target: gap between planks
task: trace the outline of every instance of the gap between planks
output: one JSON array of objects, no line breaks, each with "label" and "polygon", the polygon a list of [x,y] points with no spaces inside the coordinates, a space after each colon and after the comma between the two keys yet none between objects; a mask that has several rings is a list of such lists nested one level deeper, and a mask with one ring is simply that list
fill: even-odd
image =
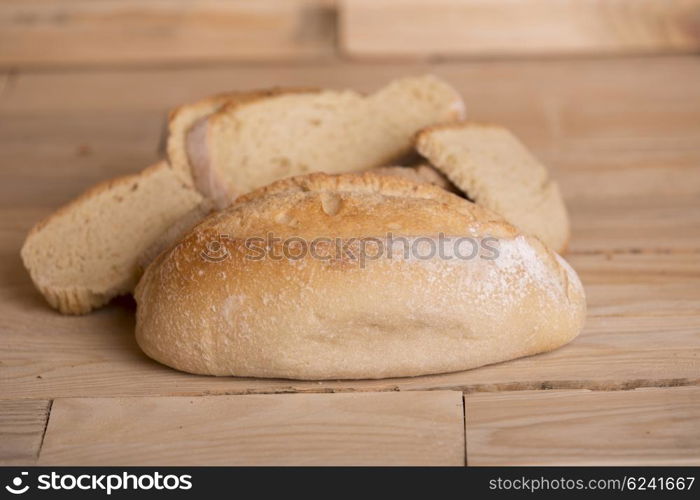
[{"label": "gap between planks", "polygon": [[[381,387],[341,387],[325,388],[303,387],[275,387],[254,389],[226,390],[219,391],[211,390],[184,392],[155,392],[151,394],[140,394],[126,395],[118,393],[114,394],[83,396],[59,396],[54,399],[95,398],[126,398],[181,397],[212,397],[262,395],[323,394],[350,394],[449,391],[459,392],[466,395],[475,394],[513,392],[572,390],[584,390],[592,392],[621,392],[642,389],[665,389],[700,386],[700,377],[695,379],[626,380],[618,383],[580,380],[538,381],[491,384],[451,384],[414,387],[404,387],[400,385]],[[41,401],[46,399],[39,397],[12,397],[0,396],[0,402],[15,401]]]},{"label": "gap between planks", "polygon": [[467,438],[467,426],[466,403],[466,394],[462,393],[461,397],[462,405],[462,411],[463,425],[465,426],[464,439],[464,465],[465,467],[469,465],[468,457]]},{"label": "gap between planks", "polygon": [[51,411],[55,400],[49,400],[46,413],[46,417],[44,425],[44,428],[42,433],[38,451],[36,457],[37,462],[42,450],[46,435],[46,433],[51,416]]},{"label": "gap between planks", "polygon": [[0,465],[19,465],[34,461],[38,458],[47,424],[50,401],[44,400],[0,400]]}]

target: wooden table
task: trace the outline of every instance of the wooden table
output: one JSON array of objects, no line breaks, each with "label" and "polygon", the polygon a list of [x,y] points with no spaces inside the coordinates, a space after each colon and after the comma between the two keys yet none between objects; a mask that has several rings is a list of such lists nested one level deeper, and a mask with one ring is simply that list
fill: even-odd
[{"label": "wooden table", "polygon": [[[51,68],[0,73],[0,462],[8,464],[571,464],[700,464],[700,115],[700,57],[672,57],[540,59],[426,63],[348,62],[334,58],[294,63],[244,63],[196,66]],[[589,313],[585,330],[573,343],[554,352],[460,373],[404,379],[308,382],[192,376],[169,369],[144,357],[133,339],[133,302],[126,298],[86,317],[65,317],[51,310],[33,287],[19,259],[19,247],[32,224],[98,180],[141,169],[159,158],[163,122],[169,107],[218,91],[277,85],[314,85],[372,90],[394,77],[431,71],[449,80],[463,93],[472,119],[501,123],[513,129],[551,169],[561,185],[573,220],[573,238],[567,258],[580,274],[588,295]]]}]

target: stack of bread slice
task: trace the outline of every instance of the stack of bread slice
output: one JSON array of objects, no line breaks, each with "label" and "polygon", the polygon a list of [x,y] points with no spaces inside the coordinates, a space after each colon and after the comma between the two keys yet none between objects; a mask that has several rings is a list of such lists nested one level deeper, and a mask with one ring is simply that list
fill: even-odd
[{"label": "stack of bread slice", "polygon": [[[555,251],[564,251],[569,235],[566,211],[558,189],[541,164],[504,128],[464,122],[464,105],[457,91],[433,75],[399,79],[367,97],[350,90],[285,89],[221,94],[174,110],[169,119],[166,158],[139,173],[99,184],[36,225],[29,234],[20,253],[34,283],[51,305],[66,314],[83,314],[106,303],[115,296],[132,292],[148,262],[172,244],[210,212],[226,208],[238,197],[283,178],[315,172],[341,174],[376,169],[381,176],[400,176],[412,183],[428,183],[458,194],[499,214],[526,234],[534,236]],[[407,156],[421,154],[418,167],[397,167]]]},{"label": "stack of bread slice", "polygon": [[159,246],[159,238],[186,214],[198,213],[201,204],[226,207],[237,195],[284,177],[309,171],[352,172],[385,165],[411,150],[413,137],[421,129],[429,125],[463,118],[462,100],[453,88],[433,76],[400,79],[367,97],[352,91],[308,90],[273,90],[222,94],[175,110],[170,117],[166,159],[138,174],[109,181],[94,187],[35,226],[29,234],[21,252],[23,261],[37,287],[52,306],[67,314],[85,313],[104,304],[115,296],[132,292],[139,275],[144,252]]}]

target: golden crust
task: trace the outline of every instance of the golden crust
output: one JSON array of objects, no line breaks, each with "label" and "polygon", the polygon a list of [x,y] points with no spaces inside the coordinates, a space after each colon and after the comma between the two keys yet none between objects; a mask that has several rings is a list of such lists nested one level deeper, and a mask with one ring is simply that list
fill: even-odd
[{"label": "golden crust", "polygon": [[402,196],[414,198],[425,198],[443,200],[447,202],[458,202],[459,198],[434,185],[423,183],[418,183],[410,179],[389,174],[379,171],[367,171],[359,173],[330,175],[322,172],[318,172],[279,180],[241,196],[235,200],[235,204],[246,203],[257,198],[284,192],[337,191],[346,191],[362,193],[380,193],[391,196]]},{"label": "golden crust", "polygon": [[[314,174],[280,181],[238,199],[229,209],[209,217],[169,251],[162,253],[148,268],[136,290],[137,310],[137,342],[150,357],[177,369],[200,374],[315,379],[410,376],[460,370],[553,349],[571,340],[581,329],[585,313],[585,300],[579,280],[569,266],[535,239],[524,237],[499,217],[441,189],[392,177],[368,173],[338,175]],[[356,260],[336,256],[327,260],[307,254],[302,258],[247,258],[251,238],[273,234],[277,238],[338,238],[346,242],[353,238],[384,237],[389,232],[412,241],[434,241],[439,233],[482,240],[488,235],[498,239],[502,260],[386,257],[368,260],[363,267]],[[220,255],[209,254],[213,240]],[[277,249],[284,245],[278,241],[270,244]]]},{"label": "golden crust", "polygon": [[242,94],[237,95],[235,99],[230,99],[210,117],[215,120],[219,116],[224,116],[243,106],[254,103],[261,100],[292,94],[320,93],[321,89],[313,87],[273,87],[273,88],[253,90]]},{"label": "golden crust", "polygon": [[453,193],[464,196],[449,180],[446,176],[432,166],[426,163],[410,166],[385,166],[372,169],[373,172],[383,175],[389,175],[403,178],[421,184],[429,184],[434,185]]},{"label": "golden crust", "polygon": [[[365,236],[384,235],[391,227],[405,234],[461,234],[470,226],[474,236],[494,235],[500,237],[513,237],[518,232],[499,216],[458,196],[433,185],[416,183],[404,178],[367,171],[362,173],[329,175],[324,173],[316,173],[280,180],[238,198],[230,208],[214,215],[201,224],[201,229],[214,226],[226,220],[230,230],[247,237],[272,231],[287,235],[295,234],[307,237],[323,236],[330,233],[343,234],[359,233]],[[381,205],[389,201],[396,207],[388,219]],[[338,226],[337,221],[345,218],[353,222],[346,227]],[[295,224],[301,219],[306,221],[305,225]]]}]

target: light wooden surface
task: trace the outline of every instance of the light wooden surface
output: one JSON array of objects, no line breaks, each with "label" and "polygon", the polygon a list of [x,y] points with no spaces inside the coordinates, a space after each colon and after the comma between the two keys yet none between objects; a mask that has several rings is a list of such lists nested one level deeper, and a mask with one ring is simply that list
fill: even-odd
[{"label": "light wooden surface", "polygon": [[432,0],[342,0],[340,12],[341,45],[347,54],[357,57],[402,57],[473,55],[481,56],[539,54],[575,54],[689,52],[700,50],[699,18],[700,0]]},{"label": "light wooden surface", "polygon": [[[365,418],[377,418],[367,429],[367,441],[384,439],[370,430],[393,420],[421,425],[412,405],[389,401],[398,389],[424,399],[424,390],[451,390],[451,396],[487,397],[475,391],[509,392],[517,408],[523,398],[550,398],[556,388],[613,401],[631,410],[613,419],[600,414],[593,421],[616,428],[650,407],[646,399],[630,398],[634,388],[654,388],[659,396],[652,411],[662,420],[667,408],[678,408],[676,386],[697,386],[700,382],[700,89],[700,59],[693,57],[636,58],[371,64],[339,61],[148,69],[100,68],[0,73],[0,285],[0,399],[11,402],[0,408],[6,422],[16,422],[12,404],[28,405],[26,421],[39,421],[46,401],[55,401],[41,457],[90,462],[104,459],[99,450],[80,447],[67,451],[64,432],[80,439],[80,427],[59,426],[58,415],[101,415],[99,407],[111,398],[130,416],[140,404],[150,404],[175,424],[190,428],[203,406],[186,418],[170,412],[169,397],[215,396],[213,406],[243,408],[246,393],[269,393],[270,409],[291,406],[303,417],[302,393],[367,392]],[[550,168],[561,185],[574,224],[569,260],[581,275],[588,295],[589,314],[584,332],[572,344],[550,353],[460,373],[392,380],[307,382],[200,377],[180,373],[147,359],[133,340],[133,303],[127,298],[86,317],[62,317],[47,307],[21,266],[18,250],[31,225],[96,181],[140,169],[157,159],[164,118],[169,107],[220,90],[285,85],[351,86],[363,90],[375,89],[395,76],[433,72],[453,82],[464,96],[472,119],[499,122],[513,129]],[[313,454],[304,452],[306,436],[332,428],[347,437],[333,422],[343,421],[332,397],[352,394],[321,394],[317,401],[334,419],[316,413],[307,434],[295,434],[290,460],[314,460]],[[680,444],[674,453],[674,432],[696,423],[697,413],[677,411],[666,439],[655,441],[661,451],[651,461],[687,460],[692,450]],[[271,460],[286,426],[279,409],[266,416],[261,404],[255,411],[279,425],[278,433],[266,437],[271,455],[254,455],[250,448],[236,447],[249,463]],[[162,435],[152,431],[150,460],[178,460],[178,444],[189,443],[187,435],[161,448]],[[37,456],[35,441],[0,441],[0,460]],[[641,463],[638,447],[615,443],[620,463]],[[493,441],[495,448],[479,447],[477,455],[503,460],[502,443]],[[560,417],[560,435],[575,434],[578,420]],[[384,456],[367,455],[394,464],[410,446]],[[319,457],[351,445],[339,437]],[[542,440],[543,450],[556,461],[556,443]],[[532,449],[526,449],[521,460],[534,463]],[[245,432],[237,427],[225,428],[231,437]],[[564,441],[562,460],[575,443]],[[396,403],[400,417],[390,412]]]},{"label": "light wooden surface", "polygon": [[59,399],[55,401],[39,463],[43,465],[205,465],[464,465],[464,435],[462,394],[452,391],[402,393],[278,395],[204,397]]},{"label": "light wooden surface", "polygon": [[469,465],[623,465],[632,463],[640,465],[700,465],[700,388],[696,386],[663,389],[653,388],[614,392],[568,391],[532,391],[468,394],[465,399],[467,442]]},{"label": "light wooden surface", "polygon": [[326,56],[334,52],[335,15],[330,0],[110,0],[91,1],[69,0],[4,0],[0,6],[0,64],[28,67],[65,65],[164,64],[229,60],[301,59]]},{"label": "light wooden surface", "polygon": [[20,465],[34,462],[38,457],[41,446],[48,417],[50,402],[45,400],[0,400],[0,465]]}]

